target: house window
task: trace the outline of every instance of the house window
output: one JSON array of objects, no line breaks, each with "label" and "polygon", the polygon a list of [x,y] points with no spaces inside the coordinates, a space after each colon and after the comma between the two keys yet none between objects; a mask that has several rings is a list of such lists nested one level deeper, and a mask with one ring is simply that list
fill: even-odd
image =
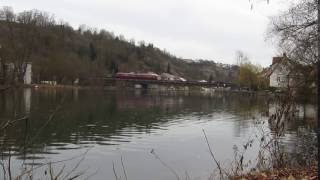
[{"label": "house window", "polygon": [[277,77],[277,82],[280,82],[280,77]]}]

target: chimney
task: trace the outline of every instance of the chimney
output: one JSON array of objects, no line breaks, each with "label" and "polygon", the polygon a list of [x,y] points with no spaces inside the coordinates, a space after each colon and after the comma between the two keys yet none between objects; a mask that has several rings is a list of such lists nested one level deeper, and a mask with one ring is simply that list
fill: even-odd
[{"label": "chimney", "polygon": [[284,59],[285,58],[287,58],[287,56],[285,52],[283,54]]}]

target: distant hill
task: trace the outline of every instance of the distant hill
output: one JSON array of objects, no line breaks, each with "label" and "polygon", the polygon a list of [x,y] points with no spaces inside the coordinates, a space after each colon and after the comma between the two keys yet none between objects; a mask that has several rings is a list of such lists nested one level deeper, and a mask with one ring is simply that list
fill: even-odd
[{"label": "distant hill", "polygon": [[59,83],[68,84],[72,83],[76,78],[85,78],[91,76],[99,76],[109,74],[116,68],[122,72],[146,72],[150,71],[160,73],[170,71],[171,74],[178,75],[190,80],[208,80],[211,75],[211,80],[220,81],[228,81],[233,82],[238,73],[238,67],[233,65],[227,65],[207,60],[200,60],[196,61],[177,58],[169,53],[153,46],[153,44],[146,44],[142,41],[137,43],[133,40],[126,40],[122,35],[116,36],[111,32],[104,30],[97,31],[86,27],[82,25],[78,29],[74,29],[66,23],[58,22],[50,14],[36,10],[28,11],[16,14],[9,8],[5,7],[0,10],[0,43],[2,48],[0,50],[0,56],[3,62],[14,62],[17,68],[15,73],[21,81],[21,73],[24,71],[23,62],[31,61],[33,65],[33,81],[38,82],[44,80],[55,80]]}]

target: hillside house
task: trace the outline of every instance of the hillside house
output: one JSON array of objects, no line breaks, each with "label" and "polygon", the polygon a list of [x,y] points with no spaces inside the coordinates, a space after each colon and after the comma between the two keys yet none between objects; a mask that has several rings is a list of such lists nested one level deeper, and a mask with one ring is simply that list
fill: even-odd
[{"label": "hillside house", "polygon": [[163,73],[160,75],[161,79],[161,80],[176,81],[186,81],[186,79],[181,77],[177,76],[167,73]]},{"label": "hillside house", "polygon": [[161,80],[166,80],[173,81],[177,78],[173,75],[168,73],[163,73],[159,76],[161,76]]}]

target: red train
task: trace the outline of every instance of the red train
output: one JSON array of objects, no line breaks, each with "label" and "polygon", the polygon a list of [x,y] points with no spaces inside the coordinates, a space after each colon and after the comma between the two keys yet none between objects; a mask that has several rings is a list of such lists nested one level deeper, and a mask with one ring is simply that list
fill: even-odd
[{"label": "red train", "polygon": [[138,80],[161,80],[161,78],[158,74],[152,73],[132,73],[134,72],[129,73],[119,72],[120,73],[116,73],[115,78],[120,79],[125,79],[129,80],[127,79]]}]

